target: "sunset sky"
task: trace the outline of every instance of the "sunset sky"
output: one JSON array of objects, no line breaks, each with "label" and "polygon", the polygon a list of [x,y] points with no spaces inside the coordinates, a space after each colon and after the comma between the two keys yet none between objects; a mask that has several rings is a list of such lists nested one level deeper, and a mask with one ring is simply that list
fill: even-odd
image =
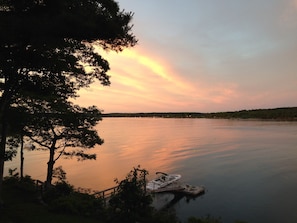
[{"label": "sunset sky", "polygon": [[204,112],[233,111],[245,109],[287,107],[297,106],[297,0],[195,0],[151,0],[147,1],[119,0],[120,8],[135,13],[133,17],[133,32],[139,41],[137,45],[120,53],[108,52],[100,52],[110,63],[111,86],[103,87],[99,83],[95,83],[89,88],[80,92],[81,97],[76,102],[84,106],[96,105],[106,113],[117,112]]}]

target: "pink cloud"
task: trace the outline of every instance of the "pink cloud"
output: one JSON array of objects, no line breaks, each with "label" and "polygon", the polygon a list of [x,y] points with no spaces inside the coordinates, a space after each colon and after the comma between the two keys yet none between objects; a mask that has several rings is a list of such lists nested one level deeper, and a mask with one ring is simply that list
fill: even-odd
[{"label": "pink cloud", "polygon": [[142,49],[125,50],[122,54],[111,53],[103,53],[103,56],[111,63],[111,69],[109,73],[112,83],[110,87],[106,87],[102,86],[98,83],[94,84],[91,88],[80,91],[81,97],[76,102],[85,106],[94,104],[97,105],[106,112],[131,112],[184,111],[209,111],[209,103],[218,104],[222,104],[227,103],[237,96],[236,89],[236,85],[229,83],[215,83],[209,82],[205,79],[200,81],[193,81],[182,76],[172,67],[165,60],[159,59],[154,55],[149,55]]}]

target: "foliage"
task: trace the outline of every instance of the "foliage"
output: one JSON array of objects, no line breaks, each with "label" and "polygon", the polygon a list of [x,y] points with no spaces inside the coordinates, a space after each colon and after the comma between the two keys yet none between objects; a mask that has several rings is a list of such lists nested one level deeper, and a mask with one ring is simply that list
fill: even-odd
[{"label": "foliage", "polygon": [[[110,0],[73,1],[63,0],[29,0],[23,1],[5,0],[0,2],[0,32],[6,35],[0,35],[0,132],[0,194],[2,186],[3,169],[5,158],[5,148],[7,136],[13,120],[17,116],[11,115],[13,110],[17,108],[34,117],[36,113],[40,115],[56,115],[60,113],[51,113],[51,108],[58,104],[66,104],[70,98],[78,97],[78,90],[88,86],[96,80],[105,86],[110,84],[108,73],[109,63],[94,51],[96,46],[109,50],[120,51],[124,48],[134,46],[137,42],[131,30],[132,13],[120,10],[117,2]],[[77,155],[83,158],[90,158],[81,152],[68,155]],[[39,128],[36,123],[41,123],[41,119],[35,120],[35,129]],[[84,140],[83,144],[89,144],[93,138],[89,140]],[[53,165],[53,160],[50,160],[50,170]],[[88,134],[88,128],[84,128],[84,133]],[[76,106],[70,105],[74,110]]]},{"label": "foliage", "polygon": [[207,118],[231,118],[248,119],[252,119],[273,120],[287,120],[292,121],[297,120],[297,107],[293,107],[289,108],[264,109],[244,110],[232,112],[227,112],[209,113],[205,114],[206,119]]},{"label": "foliage", "polygon": [[80,215],[85,216],[91,216],[95,217],[102,213],[104,213],[103,207],[103,203],[100,199],[96,198],[93,196],[88,194],[76,192],[72,192],[66,196],[60,196],[50,202],[50,210],[54,211],[57,213],[64,213]]},{"label": "foliage", "polygon": [[[158,223],[180,223],[175,213],[170,210],[164,210],[158,211],[150,207],[151,203],[144,205],[142,210],[136,209],[123,214],[122,210],[127,210],[123,205],[131,203],[131,200],[124,202],[120,205],[116,205],[116,210],[104,205],[103,201],[90,194],[77,191],[73,186],[67,183],[64,179],[58,182],[48,190],[44,192],[42,197],[47,206],[37,202],[37,193],[34,181],[28,175],[21,181],[15,172],[17,170],[12,170],[10,176],[5,178],[4,185],[8,190],[9,198],[9,207],[18,207],[14,209],[7,208],[3,215],[0,215],[0,221],[3,222],[86,222],[138,222],[149,223],[153,222]],[[190,223],[222,223],[221,218],[216,218],[209,216],[204,217],[191,217],[185,222]],[[144,178],[139,174],[135,175],[136,168],[134,168],[123,181],[118,183],[126,184],[135,183],[132,179],[136,177],[140,181]],[[243,221],[236,221],[233,223],[247,223]],[[142,184],[139,183],[140,189],[143,190]],[[121,191],[132,191],[126,190],[128,186]],[[124,198],[128,199],[130,196]],[[120,207],[124,209],[119,210]]]},{"label": "foliage", "polygon": [[17,168],[11,169],[10,167],[8,171],[9,173],[9,178],[18,178],[19,174],[20,173],[16,172]]},{"label": "foliage", "polygon": [[51,104],[50,103],[48,108],[44,108],[41,110],[34,111],[35,114],[31,116],[31,123],[25,127],[25,132],[36,145],[50,150],[54,145],[55,150],[61,150],[62,155],[77,156],[83,159],[93,158],[82,155],[84,154],[81,151],[68,153],[65,152],[65,148],[69,147],[73,148],[77,147],[84,148],[91,148],[97,144],[102,144],[103,140],[98,136],[97,132],[94,128],[101,119],[101,113],[94,105],[86,109],[68,102],[64,102],[56,103],[58,102]]},{"label": "foliage", "polygon": [[27,175],[21,179],[19,178],[19,174],[20,173],[16,172],[17,168],[13,169],[9,169],[9,176],[5,177],[4,180],[4,184],[9,185],[9,186],[17,189],[26,193],[29,192],[36,192],[36,188],[34,180],[29,176]]},{"label": "foliage", "polygon": [[118,188],[115,194],[111,198],[109,202],[110,207],[111,219],[112,222],[134,222],[142,220],[148,218],[150,215],[151,217],[152,209],[150,206],[152,200],[151,196],[147,194],[145,189],[146,181],[145,176],[149,173],[145,170],[141,170],[139,166],[137,168],[133,168],[130,172],[125,179],[120,182],[117,179],[116,181],[118,184]]},{"label": "foliage", "polygon": [[245,110],[230,112],[205,113],[193,112],[166,112],[162,113],[158,112],[146,113],[116,113],[102,114],[103,117],[149,117],[172,118],[227,118],[225,119],[233,118],[246,119],[250,119],[255,118],[253,119],[274,120],[282,120],[297,121],[297,107],[290,107],[288,108],[262,109],[249,110]]},{"label": "foliage", "polygon": [[54,169],[54,176],[59,180],[55,184],[48,188],[46,190],[43,194],[43,199],[49,206],[50,210],[56,213],[65,213],[78,215],[85,216],[90,216],[95,217],[103,213],[103,200],[99,199],[94,196],[80,190],[75,189],[74,186],[69,184],[66,180],[66,174],[64,170],[60,166]]},{"label": "foliage", "polygon": [[[49,211],[49,206],[44,204],[40,202],[40,199],[38,199],[39,194],[37,192],[34,188],[34,181],[32,180],[29,187],[24,185],[23,182],[16,179],[11,179],[11,177],[6,177],[3,183],[3,185],[5,192],[3,195],[5,199],[5,206],[0,211],[0,222],[3,223],[13,222],[32,223],[36,222],[51,223],[53,222],[58,223],[66,223],[64,222],[79,223],[83,222],[86,223],[93,223],[98,222],[98,220],[89,218],[84,216],[75,215],[71,214],[57,213]],[[27,177],[24,177],[25,181],[27,181]],[[28,177],[28,184],[30,182]]]},{"label": "foliage", "polygon": [[49,188],[46,188],[46,189],[43,194],[43,198],[46,203],[50,203],[56,199],[57,199],[60,197],[68,196],[69,195],[73,192],[74,192],[74,187],[68,183],[64,181],[65,182],[57,182]]},{"label": "foliage", "polygon": [[57,180],[54,184],[49,187],[46,187],[44,192],[43,195],[43,199],[47,202],[52,202],[52,201],[61,197],[68,196],[75,191],[74,186],[73,186],[67,182],[66,177],[66,173],[62,168],[62,166],[60,166],[53,169],[53,177],[56,178],[57,178]]},{"label": "foliage", "polygon": [[25,134],[31,139],[36,146],[36,148],[43,149],[47,149],[49,152],[49,156],[47,176],[47,184],[50,185],[52,180],[52,176],[55,162],[62,156],[72,157],[76,157],[80,160],[96,159],[96,155],[87,153],[82,149],[91,149],[97,144],[101,145],[103,141],[99,136],[96,130],[94,127],[101,119],[100,111],[94,106],[87,108],[83,108],[73,105],[69,102],[60,102],[58,103],[49,103],[47,107],[43,106],[42,110],[37,110],[34,116],[31,117],[31,123],[27,125],[24,129]]},{"label": "foliage", "polygon": [[[26,110],[25,112],[25,109],[21,107],[12,107],[9,111],[9,113],[7,117],[8,118],[9,128],[8,136],[6,143],[5,157],[5,161],[8,160],[12,160],[16,155],[19,148],[20,154],[20,177],[23,178],[24,176],[24,151],[23,153],[24,147],[24,143],[26,139],[27,139],[25,135],[24,128],[29,122],[29,116],[30,116]],[[30,148],[30,149],[34,149],[34,148],[33,144]],[[28,146],[27,149],[29,149]]]},{"label": "foliage", "polygon": [[16,168],[12,169],[9,169],[9,176],[5,177],[4,178],[4,182],[9,185],[14,186],[18,184],[19,180],[19,173],[15,171],[18,169]]},{"label": "foliage", "polygon": [[17,149],[16,149],[18,146],[20,142],[19,138],[17,137],[12,137],[8,138],[8,139],[6,143],[6,147],[8,147],[5,152],[5,159],[6,161],[10,160],[10,161],[15,157],[17,153]]},{"label": "foliage", "polygon": [[66,182],[66,173],[62,168],[62,166],[59,166],[54,169],[53,170],[53,178],[57,178],[58,182]]}]

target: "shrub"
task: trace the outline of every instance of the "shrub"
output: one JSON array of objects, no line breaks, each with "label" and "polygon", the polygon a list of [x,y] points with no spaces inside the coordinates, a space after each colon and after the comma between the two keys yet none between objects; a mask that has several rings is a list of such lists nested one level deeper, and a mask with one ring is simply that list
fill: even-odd
[{"label": "shrub", "polygon": [[50,210],[51,210],[58,213],[63,213],[74,214],[84,216],[97,216],[102,213],[103,207],[103,202],[99,199],[98,199],[91,195],[75,192],[65,196],[61,196],[53,200],[50,204]]},{"label": "shrub", "polygon": [[71,194],[74,190],[73,186],[69,184],[66,182],[57,182],[56,184],[51,186],[52,187],[47,188],[43,195],[43,198],[46,203],[50,203],[55,200],[61,197],[66,196]]},{"label": "shrub", "polygon": [[139,167],[133,169],[127,176],[124,180],[120,182],[116,180],[119,186],[116,193],[111,198],[109,202],[110,209],[110,215],[112,219],[109,219],[113,222],[132,222],[141,221],[152,216],[152,212],[153,208],[151,206],[152,200],[151,196],[147,194],[145,189],[146,183],[145,176],[149,173],[145,170],[141,170]]},{"label": "shrub", "polygon": [[9,176],[5,177],[3,183],[12,187],[14,187],[18,189],[19,190],[27,192],[36,192],[36,190],[35,181],[29,176],[27,174],[24,178],[20,179],[18,173],[15,173],[16,169],[11,170],[10,168],[9,172]]},{"label": "shrub", "polygon": [[54,212],[59,213],[63,213],[79,215],[84,216],[94,216],[102,215],[103,211],[103,201],[95,196],[89,194],[76,191],[73,186],[63,180],[62,182],[58,182],[50,188],[46,190],[43,197],[45,202],[49,205],[49,209]]}]

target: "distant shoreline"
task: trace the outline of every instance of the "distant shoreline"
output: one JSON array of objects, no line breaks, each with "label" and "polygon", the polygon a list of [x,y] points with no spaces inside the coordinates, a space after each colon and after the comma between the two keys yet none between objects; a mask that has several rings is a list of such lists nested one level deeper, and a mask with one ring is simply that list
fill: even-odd
[{"label": "distant shoreline", "polygon": [[297,121],[297,107],[287,107],[285,108],[261,109],[245,110],[226,112],[201,113],[199,112],[150,112],[144,113],[146,112],[136,113],[102,113],[102,117],[143,117],[166,118],[200,118],[223,119],[256,119],[267,120],[290,121]]}]

